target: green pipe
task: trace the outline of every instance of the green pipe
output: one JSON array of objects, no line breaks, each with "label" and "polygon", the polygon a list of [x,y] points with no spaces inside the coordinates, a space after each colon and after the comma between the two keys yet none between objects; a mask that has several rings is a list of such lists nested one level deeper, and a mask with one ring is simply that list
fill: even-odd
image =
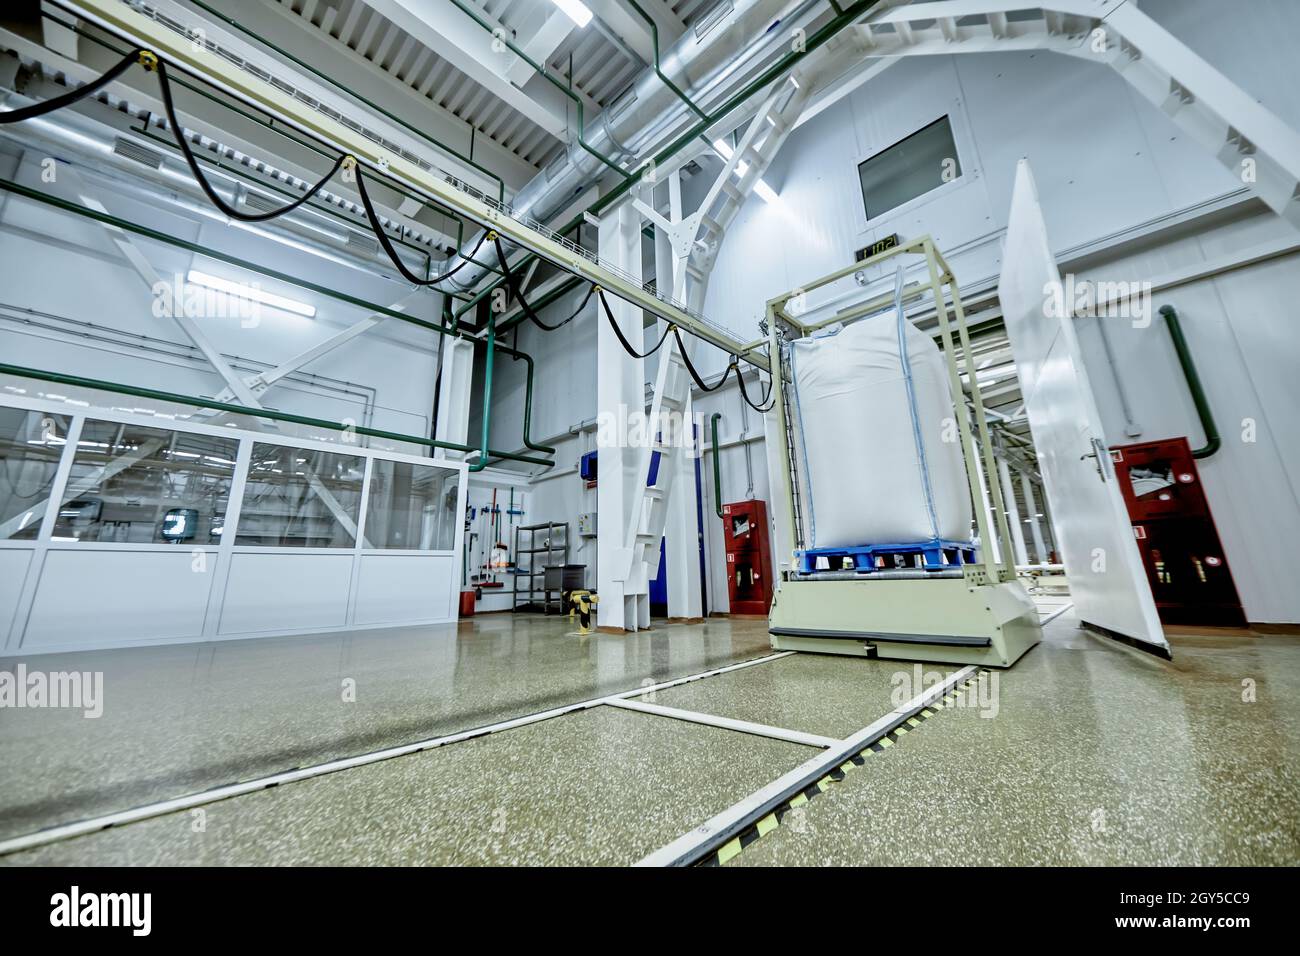
[{"label": "green pipe", "polygon": [[[523,421],[523,443],[526,448],[554,455],[557,448],[534,443],[530,437],[531,421],[534,393],[534,378],[535,364],[531,355],[507,346],[497,343],[495,347],[499,351],[510,356],[516,360],[523,360],[526,364],[526,388]],[[492,334],[492,326],[490,325],[489,334]]]},{"label": "green pipe", "polygon": [[1158,311],[1165,320],[1182,370],[1206,438],[1206,445],[1191,451],[1194,459],[1205,459],[1216,453],[1222,444],[1213,413],[1206,395],[1194,360],[1182,329],[1178,314],[1172,305],[1164,305]]},{"label": "green pipe", "polygon": [[[448,328],[366,300],[183,239],[35,190],[12,181],[0,178],[0,188],[32,200],[90,219],[250,271],[389,317],[421,327],[443,335],[477,341],[471,334]],[[498,459],[502,458],[552,466],[555,462],[498,452],[492,452]],[[480,450],[466,447],[455,450],[471,451]],[[488,332],[494,337],[494,323]],[[489,350],[489,374],[491,367],[491,350]],[[248,413],[242,406],[231,406]]]},{"label": "green pipe", "polygon": [[[368,107],[439,149],[461,160],[498,183],[498,201],[504,204],[504,182],[501,177],[462,153],[432,137],[420,129],[352,90],[345,88],[324,72],[244,26],[234,18],[218,11],[202,0],[189,0],[192,4],[253,39],[262,45],[285,58],[356,101]],[[469,123],[472,137],[474,127]]]},{"label": "green pipe", "polygon": [[[13,365],[0,362],[0,373],[64,385],[89,388],[149,399],[212,409],[228,413],[288,422],[337,431],[350,431],[358,434],[467,453],[477,451],[471,446],[322,419],[265,408],[256,408],[195,396]],[[550,465],[554,463],[535,457],[497,451],[492,451],[492,456],[535,464]]]},{"label": "green pipe", "polygon": [[685,93],[672,82],[662,70],[660,59],[659,39],[657,23],[635,0],[626,0],[627,4],[637,12],[649,27],[651,31],[654,60],[653,66],[656,74],[668,89],[672,92],[692,111],[702,119],[707,119],[707,114],[698,107]]},{"label": "green pipe", "polygon": [[525,53],[502,33],[497,33],[492,25],[480,17],[476,11],[460,0],[450,0],[453,4],[485,30],[501,41],[517,56],[532,67],[538,74],[546,79],[575,103],[577,126],[577,139],[582,148],[630,184],[631,178],[629,174],[607,157],[597,151],[586,142],[585,135],[584,108],[581,98],[552,75],[544,65],[539,64]]},{"label": "green pipe", "polygon": [[[706,133],[707,129],[741,105],[770,82],[810,53],[818,49],[844,28],[882,0],[859,0],[848,7],[841,9],[835,17],[808,39],[803,49],[790,51],[744,88],[725,102],[714,112],[684,133],[640,168],[634,178],[626,178],[556,232],[562,235],[581,225],[586,213],[598,215],[623,197],[641,178],[649,167],[662,164],[692,141]],[[505,280],[497,279],[481,294],[488,294]]]},{"label": "green pipe", "polygon": [[718,422],[722,415],[715,412],[711,418],[713,469],[715,492],[715,510],[718,517],[723,518],[723,505],[721,499],[720,458],[718,436]]},{"label": "green pipe", "polygon": [[491,398],[496,338],[495,315],[489,315],[485,362],[482,419],[482,437],[478,460],[468,468],[472,472],[480,472],[488,466],[489,456],[489,437],[491,414]]}]

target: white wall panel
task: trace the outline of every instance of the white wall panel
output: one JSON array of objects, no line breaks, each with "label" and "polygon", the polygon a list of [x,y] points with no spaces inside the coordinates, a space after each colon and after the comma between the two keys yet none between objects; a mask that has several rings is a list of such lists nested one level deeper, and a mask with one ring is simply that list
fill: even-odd
[{"label": "white wall panel", "polygon": [[4,649],[7,645],[22,589],[24,585],[33,554],[32,550],[12,549],[0,549],[0,650]]},{"label": "white wall panel", "polygon": [[202,634],[208,595],[216,570],[216,555],[209,552],[206,572],[194,571],[189,547],[172,552],[84,549],[52,549],[47,553],[21,646],[22,652],[93,645],[124,644],[193,638]]},{"label": "white wall panel", "polygon": [[223,610],[218,631],[221,636],[287,630],[306,631],[317,628],[341,627],[346,624],[353,556],[351,552],[336,555],[315,553],[260,553],[237,552],[232,557]]},{"label": "white wall panel", "polygon": [[362,554],[360,564],[354,623],[359,625],[424,621],[439,621],[453,618],[454,612],[451,603],[454,583],[459,584],[459,571],[453,556]]}]

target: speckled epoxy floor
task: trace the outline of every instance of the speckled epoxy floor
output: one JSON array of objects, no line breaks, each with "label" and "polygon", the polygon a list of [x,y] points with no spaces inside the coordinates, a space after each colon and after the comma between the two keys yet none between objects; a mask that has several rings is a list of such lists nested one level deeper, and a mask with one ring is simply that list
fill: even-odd
[{"label": "speckled epoxy floor", "polygon": [[540,864],[628,865],[808,758],[812,748],[604,707],[422,753],[264,791],[206,807],[201,833],[191,813],[174,814],[0,859],[10,865],[418,865]]},{"label": "speckled epoxy floor", "polygon": [[[1048,638],[1009,671],[998,672],[997,715],[984,718],[978,709],[946,709],[883,753],[879,753],[730,861],[728,865],[1014,864],[1109,865],[1293,865],[1300,861],[1300,641],[1294,636],[1174,633],[1171,637],[1176,660],[1167,663],[1080,630],[1068,614],[1047,627]],[[1248,681],[1253,682],[1255,702],[1243,701]]]},{"label": "speckled epoxy floor", "polygon": [[[53,655],[24,659],[30,670],[104,671],[104,716],[86,720],[78,710],[0,710],[0,838],[301,766],[479,726],[771,653],[763,620],[716,620],[690,627],[662,625],[638,634],[575,636],[566,617],[479,615],[457,626],[376,630],[309,637],[253,640]],[[344,700],[344,680],[354,681],[355,701]],[[8,658],[3,666],[11,672],[18,662]]]},{"label": "speckled epoxy floor", "polygon": [[[1268,864],[1300,861],[1300,639],[1284,636],[1178,633],[1172,665],[1078,629],[1069,613],[1048,627],[1047,641],[998,677],[997,714],[946,709],[744,850],[730,865],[1001,863],[1172,864]],[[558,619],[482,617],[456,635],[398,632],[331,639],[152,650],[149,666],[109,655],[112,732],[78,717],[42,724],[34,712],[0,714],[0,762],[25,771],[0,778],[0,819],[11,833],[31,830],[14,819],[59,822],[217,783],[523,714],[768,653],[763,623],[743,620],[666,628],[634,636],[574,638]],[[803,761],[814,749],[662,718],[601,708],[208,806],[200,830],[192,813],[171,815],[0,859],[0,864],[63,863],[631,863]],[[656,694],[657,703],[831,735],[852,733],[888,710],[900,663],[799,655]],[[358,703],[340,705],[341,677],[356,676]],[[1256,700],[1241,700],[1251,680]]]},{"label": "speckled epoxy floor", "polygon": [[[838,738],[848,737],[921,691],[922,687],[911,689],[911,665],[899,662],[824,655],[799,654],[774,664],[755,667],[726,675],[725,679],[702,681],[654,693],[653,703]],[[946,676],[957,669],[948,665],[931,664],[924,667],[923,674]]]}]

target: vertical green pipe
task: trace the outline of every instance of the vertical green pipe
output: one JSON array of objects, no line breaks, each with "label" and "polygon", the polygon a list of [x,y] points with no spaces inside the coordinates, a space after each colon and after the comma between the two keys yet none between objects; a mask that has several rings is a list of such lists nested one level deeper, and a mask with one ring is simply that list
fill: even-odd
[{"label": "vertical green pipe", "polygon": [[1206,445],[1191,451],[1195,459],[1209,458],[1221,448],[1221,440],[1213,414],[1201,382],[1198,371],[1182,329],[1178,314],[1172,305],[1163,305],[1158,312],[1165,320],[1182,370],[1206,438]]},{"label": "vertical green pipe", "polygon": [[523,360],[526,364],[526,383],[525,402],[523,420],[523,443],[525,447],[534,450],[548,450],[552,455],[555,451],[554,447],[537,444],[533,442],[530,437],[531,427],[531,418],[534,395],[534,378],[535,364],[533,358],[527,353],[499,344],[495,348],[517,360]]},{"label": "vertical green pipe", "polygon": [[469,472],[477,472],[486,468],[489,462],[489,436],[491,416],[491,401],[494,359],[496,342],[495,313],[489,313],[488,334],[486,341],[486,355],[484,377],[481,450],[477,462],[469,467]]},{"label": "vertical green pipe", "polygon": [[656,74],[666,87],[677,96],[679,100],[683,103],[702,120],[708,121],[708,115],[701,109],[677,86],[666,76],[661,67],[658,30],[657,23],[635,0],[625,0],[628,4],[639,14],[649,27],[651,31],[654,60],[653,67]]},{"label": "vertical green pipe", "polygon": [[718,422],[722,414],[714,412],[711,418],[712,447],[715,494],[715,510],[718,517],[722,518],[723,514],[721,496],[720,461],[718,434]]},{"label": "vertical green pipe", "polygon": [[533,59],[502,32],[498,33],[491,23],[483,19],[475,9],[460,0],[451,0],[454,6],[501,42],[537,73],[557,88],[574,103],[577,121],[577,139],[581,148],[617,174],[626,182],[632,182],[631,175],[589,144],[585,137],[584,107],[581,98],[552,75],[544,66]]}]

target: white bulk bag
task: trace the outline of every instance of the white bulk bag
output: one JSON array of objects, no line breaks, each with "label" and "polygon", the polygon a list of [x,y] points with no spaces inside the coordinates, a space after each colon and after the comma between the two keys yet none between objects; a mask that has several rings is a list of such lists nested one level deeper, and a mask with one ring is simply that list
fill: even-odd
[{"label": "white bulk bag", "polygon": [[[945,361],[935,342],[905,319],[897,302],[894,311],[792,342],[791,359],[803,459],[810,497],[807,513],[809,548],[832,548],[970,540],[972,515],[969,488],[958,438]],[[905,373],[904,356],[910,359],[911,383]]]}]

